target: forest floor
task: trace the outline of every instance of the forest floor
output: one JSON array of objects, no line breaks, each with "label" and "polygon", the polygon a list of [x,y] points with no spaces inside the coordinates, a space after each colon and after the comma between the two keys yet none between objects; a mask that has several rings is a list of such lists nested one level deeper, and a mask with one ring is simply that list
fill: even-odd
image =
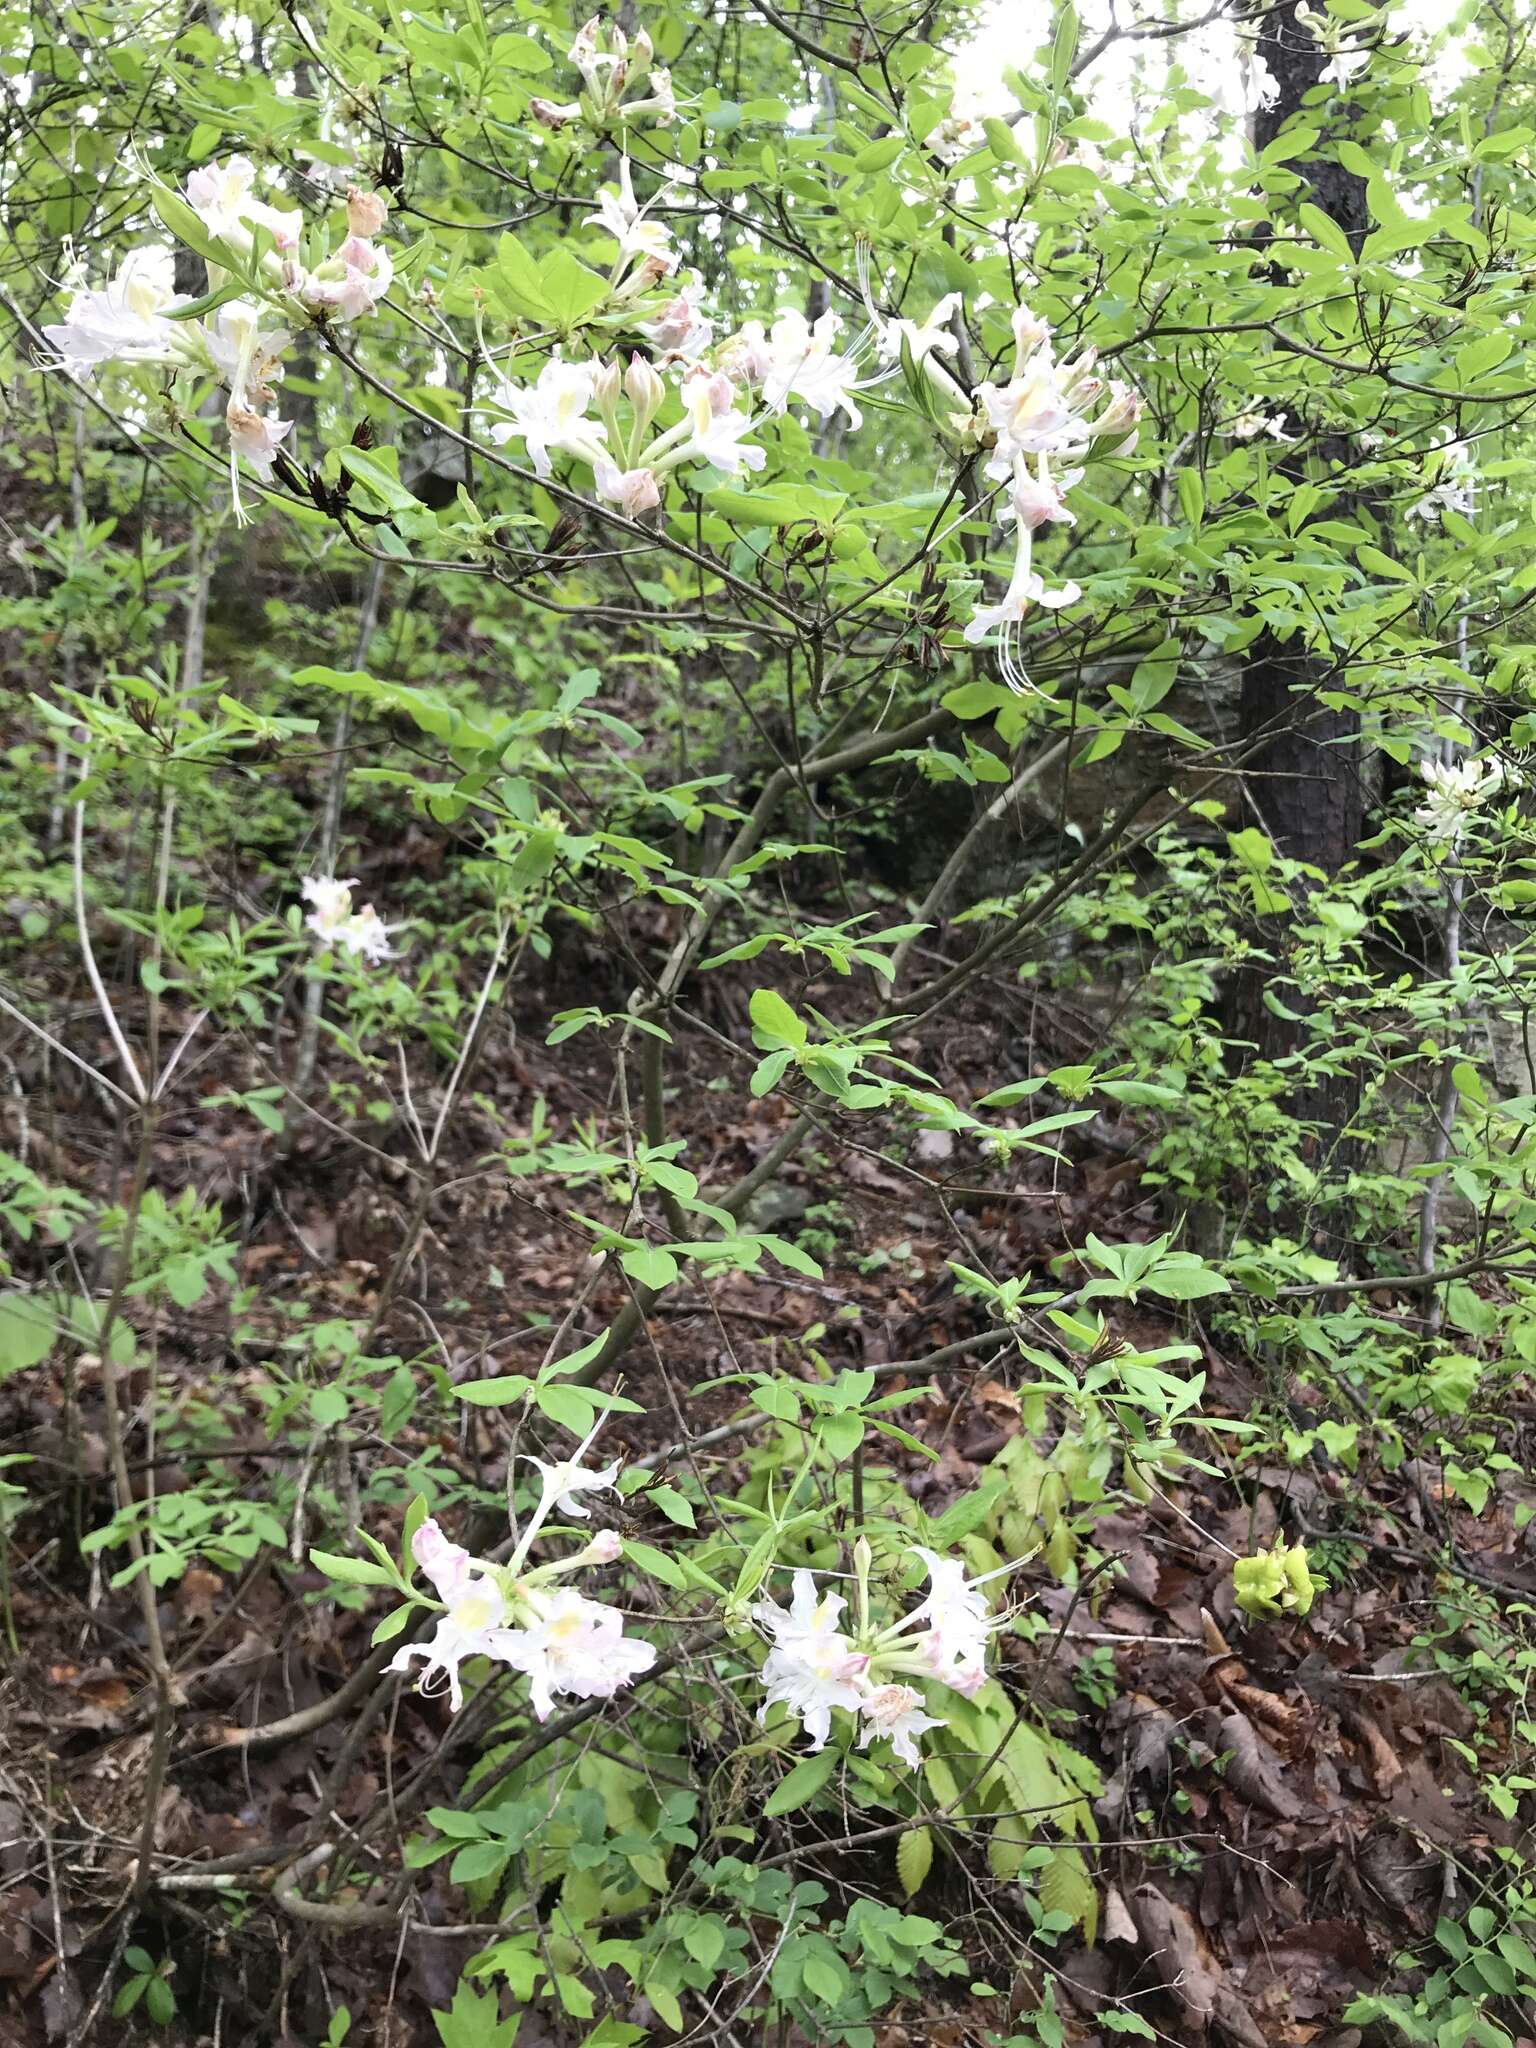
[{"label": "forest floor", "polygon": [[[1512,1754],[1524,1689],[1510,1609],[1536,1597],[1536,1557],[1508,1521],[1462,1516],[1430,1472],[1353,1474],[1319,1456],[1274,1460],[1185,1475],[1165,1496],[1098,1515],[1088,1540],[1104,1563],[1078,1596],[1037,1556],[1015,1583],[1052,1626],[1035,1641],[1002,1638],[1007,1677],[1101,1766],[1098,1940],[1066,1942],[1050,1968],[1068,2040],[1098,2045],[1107,1995],[1134,1996],[1165,2041],[1346,2048],[1363,2037],[1340,2016],[1474,1895],[1521,1832],[1493,1817],[1481,1783]],[[160,1865],[180,1874],[140,1897],[130,1940],[177,1957],[178,2017],[152,2036],[170,2043],[318,2043],[285,2000],[309,1969],[393,2048],[428,2048],[474,1940],[327,1931],[284,1916],[266,1886],[326,1798],[342,1830],[372,1811],[384,1785],[437,1756],[448,1724],[443,1704],[406,1691],[361,1737],[343,1715],[274,1746],[242,1734],[331,1698],[366,1658],[375,1611],[338,1607],[302,1552],[305,1516],[288,1485],[283,1538],[237,1575],[196,1562],[163,1590],[159,1615],[178,1693],[175,1739],[155,1824]],[[948,1271],[957,1231],[991,1270],[1073,1285],[1072,1255],[1090,1230],[1119,1243],[1167,1228],[1128,1134],[1097,1125],[1066,1139],[1070,1168],[1039,1158],[1002,1169],[934,1133],[898,1162],[828,1135],[764,1199],[764,1222],[812,1247],[825,1278],[740,1273],[664,1298],[625,1365],[625,1391],[646,1410],[611,1423],[609,1452],[677,1454],[679,1399],[694,1435],[740,1410],[722,1375],[795,1360],[809,1330],[834,1366],[917,1362],[890,1382],[925,1390],[901,1420],[937,1457],[893,1454],[911,1493],[935,1513],[967,1490],[1020,1429],[1021,1362],[1006,1343],[925,1361],[985,1326]],[[150,2038],[143,2016],[113,2021],[94,1996],[129,1924],[151,1736],[139,1605],[80,1540],[112,1512],[104,1425],[89,1359],[74,1379],[44,1364],[0,1387],[0,1454],[30,1457],[29,1509],[12,1527],[0,1720],[0,2048],[67,2048]],[[401,1238],[407,1195],[383,1134],[372,1158],[312,1121],[285,1156],[248,1116],[201,1108],[159,1129],[154,1179],[220,1199],[253,1303],[232,1315],[226,1288],[158,1324],[161,1445],[150,1454],[138,1415],[136,1476],[168,1496],[213,1466],[254,1502],[272,1498],[272,1470],[302,1468],[310,1502],[355,1502],[373,1461],[409,1459],[421,1428],[335,1450],[269,1428],[267,1371],[300,1296],[312,1315],[366,1318]],[[454,1378],[529,1365],[590,1278],[585,1240],[562,1225],[540,1182],[476,1170],[543,1097],[553,1121],[612,1116],[610,1061],[542,1047],[567,990],[526,993],[494,1032],[456,1127],[419,1256],[374,1348],[437,1357]],[[739,1177],[778,1136],[782,1109],[768,1100],[729,1126],[717,1121],[719,1043],[699,1035],[680,1044],[687,1075],[669,1110],[706,1189]],[[1017,1074],[1075,1053],[1082,1022],[999,998],[997,1010],[914,1050],[950,1081],[997,1088],[999,1040],[1015,1042]],[[125,1170],[91,1096],[61,1080],[48,1117],[11,1115],[3,1141],[49,1181],[99,1194]],[[1230,1557],[1303,1532],[1328,1583],[1306,1619],[1261,1624],[1233,1611]],[[1007,2033],[996,2008],[948,1981],[876,2028],[877,2048],[964,2048]],[[1262,1363],[1214,1347],[1199,1329],[1210,1415],[1244,1418],[1276,1394]],[[436,1449],[472,1477],[495,1484],[505,1454],[495,1413],[473,1409]],[[881,1852],[823,1855],[801,1834],[809,1870],[850,1890],[890,1886]],[[250,1064],[230,1040],[198,1076],[197,1096],[251,1085]],[[1192,1324],[1135,1311],[1121,1329],[1145,1345],[1191,1338]],[[425,1912],[453,1921],[441,1864],[420,1878]],[[623,1302],[617,1289],[587,1299],[577,1328],[600,1329]],[[199,1885],[200,1865],[234,1857],[251,1873]],[[442,1755],[442,1795],[463,1782],[465,1757]],[[554,2039],[526,2020],[521,2048]]]}]

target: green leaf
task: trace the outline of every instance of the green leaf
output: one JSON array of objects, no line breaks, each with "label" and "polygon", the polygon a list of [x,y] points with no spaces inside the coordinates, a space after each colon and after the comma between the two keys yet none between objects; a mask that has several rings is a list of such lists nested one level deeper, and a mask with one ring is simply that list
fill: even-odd
[{"label": "green leaf", "polygon": [[807,1027],[785,1000],[771,989],[756,989],[751,995],[749,1006],[754,1042],[762,1050],[772,1051],[782,1048],[798,1048],[806,1045]]},{"label": "green leaf", "polygon": [[641,1570],[676,1590],[686,1590],[689,1583],[688,1575],[674,1559],[655,1547],[633,1539],[624,1538],[624,1555]]},{"label": "green leaf", "polygon": [[453,1391],[458,1398],[473,1405],[490,1406],[506,1405],[527,1395],[534,1383],[525,1375],[508,1375],[461,1383],[455,1386]]},{"label": "green leaf", "polygon": [[665,1248],[648,1246],[625,1252],[621,1257],[620,1263],[624,1271],[641,1286],[658,1293],[677,1279],[679,1270],[676,1260]]},{"label": "green leaf", "polygon": [[905,1831],[898,1839],[896,1853],[897,1874],[905,1896],[911,1898],[921,1889],[929,1873],[933,1861],[934,1847],[932,1832],[926,1825]]},{"label": "green leaf", "polygon": [[393,1571],[381,1565],[351,1556],[328,1553],[312,1548],[309,1553],[310,1562],[326,1576],[342,1583],[362,1585],[394,1585],[396,1581]]},{"label": "green leaf", "polygon": [[0,1376],[27,1369],[39,1363],[50,1354],[57,1336],[57,1326],[53,1317],[33,1298],[24,1294],[14,1293],[0,1297]]},{"label": "green leaf", "polygon": [[804,1806],[824,1788],[832,1776],[838,1760],[838,1752],[828,1747],[797,1762],[785,1776],[765,1803],[764,1812],[767,1817],[778,1817]]},{"label": "green leaf", "polygon": [[345,1421],[349,1412],[350,1404],[346,1392],[341,1387],[332,1386],[314,1390],[310,1396],[309,1404],[312,1417],[316,1424],[322,1427],[333,1427]]},{"label": "green leaf", "polygon": [[1038,1880],[1038,1898],[1045,1911],[1064,1913],[1083,1930],[1086,1941],[1092,1946],[1096,1936],[1099,1906],[1099,1898],[1082,1853],[1074,1847],[1058,1845],[1052,1848],[1050,1861],[1042,1867]]},{"label": "green leaf", "polygon": [[880,171],[892,164],[906,146],[906,137],[900,134],[895,134],[870,143],[857,153],[853,160],[853,171],[864,173]]},{"label": "green leaf", "polygon": [[692,1530],[697,1526],[693,1507],[690,1501],[674,1487],[663,1485],[650,1488],[645,1495],[647,1502],[659,1508],[664,1515],[675,1524]]},{"label": "green leaf", "polygon": [[443,2048],[513,2048],[522,2014],[516,2013],[506,2020],[499,2019],[499,1992],[478,1991],[462,1977],[456,1988],[452,2005],[447,2011],[434,2011],[432,2017]]},{"label": "green leaf", "polygon": [[536,1388],[533,1399],[543,1415],[580,1437],[585,1436],[592,1428],[597,1413],[592,1399],[579,1388],[556,1385],[544,1385]]},{"label": "green leaf", "polygon": [[372,1646],[377,1646],[402,1634],[412,1619],[420,1610],[413,1604],[405,1604],[384,1616],[374,1629],[370,1638]]}]

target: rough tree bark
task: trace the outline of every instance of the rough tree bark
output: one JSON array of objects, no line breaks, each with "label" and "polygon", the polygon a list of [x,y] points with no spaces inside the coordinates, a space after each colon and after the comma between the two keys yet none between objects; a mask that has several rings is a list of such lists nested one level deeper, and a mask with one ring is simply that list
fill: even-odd
[{"label": "rough tree bark", "polygon": [[[1317,693],[1328,676],[1328,661],[1267,633],[1255,641],[1244,670],[1240,696],[1240,728],[1244,739],[1274,727],[1274,735],[1252,758],[1245,778],[1249,818],[1259,820],[1279,852],[1334,876],[1352,859],[1362,834],[1364,805],[1357,715],[1324,706]],[[1306,93],[1317,84],[1328,57],[1296,18],[1294,0],[1284,0],[1262,17],[1256,45],[1278,88],[1273,103],[1254,116],[1254,142],[1261,151],[1300,110]],[[1227,1022],[1233,1036],[1256,1046],[1259,1058],[1272,1061],[1294,1051],[1306,1033],[1308,1002],[1290,986],[1280,998],[1291,1017],[1265,1005],[1264,992],[1285,974],[1286,938],[1279,920],[1270,919],[1261,941],[1277,958],[1272,968],[1255,968],[1233,977]],[[1349,1145],[1343,1136],[1359,1100],[1354,1077],[1347,1073],[1294,1084],[1286,1107],[1316,1130],[1316,1157],[1332,1156],[1336,1168],[1348,1158]],[[1322,153],[1299,157],[1288,166],[1307,183],[1301,196],[1330,216],[1357,247],[1370,228],[1364,181]],[[1337,475],[1353,466],[1356,451],[1347,437],[1306,437],[1307,422],[1290,419],[1287,428],[1307,438],[1297,473]],[[1317,149],[1327,153],[1348,119],[1348,98],[1338,94],[1307,111],[1322,131]],[[1335,516],[1349,516],[1337,500]]]}]

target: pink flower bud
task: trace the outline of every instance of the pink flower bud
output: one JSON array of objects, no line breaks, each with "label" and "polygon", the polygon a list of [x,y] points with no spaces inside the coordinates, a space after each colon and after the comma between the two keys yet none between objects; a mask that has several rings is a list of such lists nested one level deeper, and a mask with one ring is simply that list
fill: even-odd
[{"label": "pink flower bud", "polygon": [[352,235],[365,239],[378,233],[386,223],[388,216],[388,202],[382,193],[368,192],[354,187],[349,189],[346,202],[349,230]]},{"label": "pink flower bud", "polygon": [[595,1564],[610,1564],[616,1562],[622,1554],[622,1541],[616,1531],[605,1529],[597,1532],[588,1547],[588,1560]]}]

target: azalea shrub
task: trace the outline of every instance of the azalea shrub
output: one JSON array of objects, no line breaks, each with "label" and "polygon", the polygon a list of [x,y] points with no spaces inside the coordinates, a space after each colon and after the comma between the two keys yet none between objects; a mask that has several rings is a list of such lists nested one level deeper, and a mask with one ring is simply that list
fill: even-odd
[{"label": "azalea shrub", "polygon": [[[1086,1949],[1158,1947],[1113,1886],[1128,1840],[1154,1871],[1170,1836],[1052,1686],[1068,1638],[1149,1640],[1098,1626],[1136,1516],[1217,1574],[1193,1644],[1236,1687],[1230,1631],[1303,1658],[1351,1630],[1328,1606],[1382,1552],[1370,1489],[1387,1486],[1440,1603],[1413,1652],[1468,1686],[1436,1628],[1528,1672],[1523,1614],[1489,1618],[1533,1516],[1516,1419],[1535,1357],[1531,943],[1528,424],[1534,350],[1526,23],[1344,1],[1147,14],[1076,8],[643,5],[591,16],[520,0],[505,9],[143,10],[12,23],[6,478],[17,503],[3,608],[16,705],[0,782],[5,900],[0,1375],[27,1417],[0,1463],[1,1596],[14,1657],[46,1565],[132,1646],[146,1781],[97,2005],[179,2026],[174,1964],[136,1936],[197,1894],[302,1940],[241,2009],[275,2039],[395,2041],[388,2013],[343,2009],[311,1954],[341,1934],[463,1936],[428,2009],[443,2048],[671,2040],[875,2042],[938,2010],[994,2044],[1065,2041],[1197,2026],[1177,1973],[1083,1977]],[[242,1754],[335,1736],[290,1837],[173,1869],[163,1838],[190,1711],[173,1621],[216,1573],[222,1601],[274,1585],[322,1638],[315,1697],[225,1731]],[[1422,2041],[1515,2040],[1531,1906],[1511,1833],[1472,1952],[1386,1964],[1356,2016]],[[1478,1796],[1503,1823],[1528,1814],[1530,1719],[1476,1695]],[[1007,1427],[961,1451],[957,1384]],[[1116,1696],[1095,1649],[1072,1682]]]}]

